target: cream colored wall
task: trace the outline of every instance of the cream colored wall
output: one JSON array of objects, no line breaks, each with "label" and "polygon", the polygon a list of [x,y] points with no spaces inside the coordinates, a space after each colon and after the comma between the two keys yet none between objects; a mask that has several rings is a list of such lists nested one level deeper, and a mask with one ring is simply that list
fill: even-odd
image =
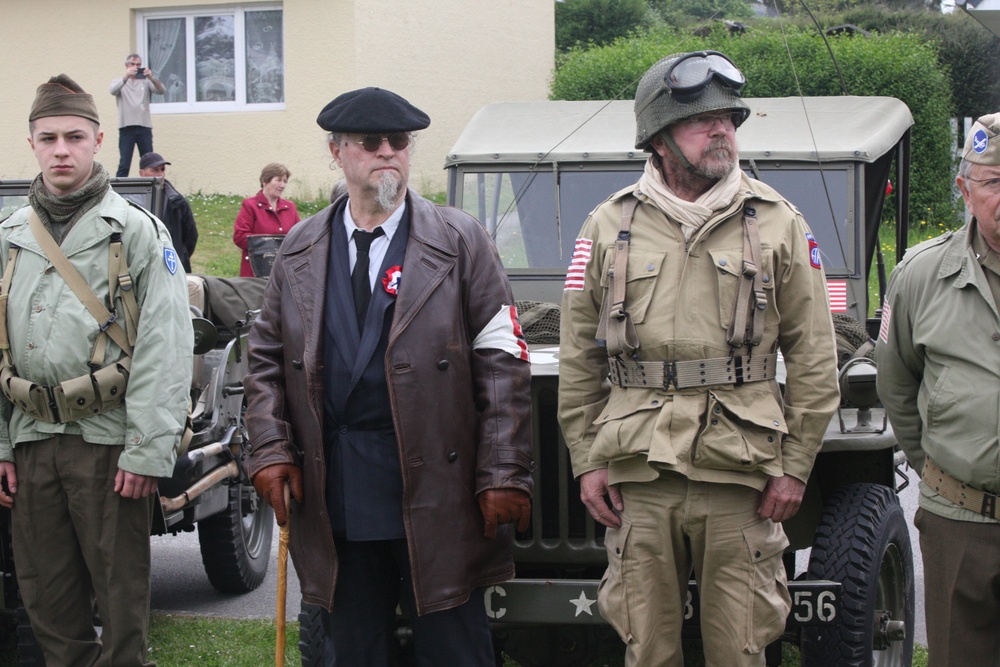
[{"label": "cream colored wall", "polygon": [[[365,86],[379,86],[398,92],[431,116],[431,126],[420,134],[411,172],[411,186],[425,194],[445,189],[443,158],[466,123],[479,108],[494,101],[546,99],[553,64],[554,42],[553,3],[543,0],[289,0],[284,3],[286,101],[284,110],[234,113],[153,114],[154,148],[172,162],[167,175],[182,192],[254,194],[261,166],[271,161],[284,162],[293,173],[288,193],[306,199],[326,194],[341,174],[329,169],[330,156],[315,118],[324,105],[341,92]],[[63,71],[96,97],[106,142],[98,158],[112,174],[117,166],[117,109],[108,88],[112,79],[124,72],[124,56],[136,48],[134,9],[195,5],[185,0],[103,0],[85,3],[66,0],[4,0],[4,17],[0,24],[0,41],[6,50],[0,78],[4,102],[0,109],[0,178],[32,178],[38,167],[27,144],[27,115],[38,84]],[[133,158],[132,176],[137,174],[138,156]],[[59,16],[59,20],[39,21],[38,17]]]}]

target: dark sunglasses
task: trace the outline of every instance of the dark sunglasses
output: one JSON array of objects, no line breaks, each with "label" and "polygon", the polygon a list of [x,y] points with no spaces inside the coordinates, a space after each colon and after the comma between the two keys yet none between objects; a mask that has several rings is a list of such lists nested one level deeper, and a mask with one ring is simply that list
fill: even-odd
[{"label": "dark sunglasses", "polygon": [[396,151],[402,150],[408,147],[410,143],[410,137],[408,133],[404,132],[397,132],[386,135],[376,134],[365,134],[360,141],[353,142],[362,146],[365,151],[374,153],[378,151],[384,141],[388,141],[391,148]]}]

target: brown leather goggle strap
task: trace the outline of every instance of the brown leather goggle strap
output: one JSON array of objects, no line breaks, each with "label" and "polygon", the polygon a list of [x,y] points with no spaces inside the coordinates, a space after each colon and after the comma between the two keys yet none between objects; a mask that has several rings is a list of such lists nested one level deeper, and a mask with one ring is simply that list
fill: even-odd
[{"label": "brown leather goggle strap", "polygon": [[763,287],[763,268],[761,247],[755,209],[748,203],[744,209],[743,219],[744,239],[743,259],[733,314],[727,334],[727,343],[734,349],[745,345],[749,347],[759,345],[763,337],[764,311],[768,302]]},{"label": "brown leather goggle strap", "polygon": [[605,340],[607,354],[612,357],[632,353],[638,348],[639,344],[637,333],[625,303],[628,259],[632,220],[639,200],[630,196],[623,199],[620,230],[616,240],[612,266],[609,272],[609,285],[603,301],[598,325],[597,338]]}]

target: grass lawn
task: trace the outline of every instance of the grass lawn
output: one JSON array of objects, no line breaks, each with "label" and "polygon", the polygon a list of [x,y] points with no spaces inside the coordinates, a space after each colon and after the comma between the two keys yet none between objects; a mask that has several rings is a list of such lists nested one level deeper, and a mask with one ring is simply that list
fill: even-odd
[{"label": "grass lawn", "polygon": [[[274,659],[275,625],[272,621],[220,619],[153,613],[149,635],[150,656],[162,667],[181,667],[189,664],[204,667],[258,667],[271,664]],[[238,276],[240,252],[232,242],[233,224],[243,197],[234,195],[205,195],[200,193],[188,196],[199,228],[199,241],[192,260],[193,272],[226,277]],[[11,624],[11,617],[0,618],[0,667],[17,667],[16,641]],[[895,263],[895,240],[891,225],[883,225],[880,236],[888,276]],[[299,664],[298,623],[288,624],[285,656],[288,667]],[[944,232],[943,228],[930,228],[928,222],[917,222],[910,234],[909,246]],[[327,201],[294,201],[303,219],[327,206]],[[792,667],[800,663],[797,647],[786,645],[781,667]],[[619,667],[624,663],[620,654],[606,660],[601,660],[590,667]],[[927,660],[925,648],[916,646],[913,667],[926,667]],[[877,280],[870,280],[870,303],[873,310],[879,303]],[[704,663],[696,651],[688,651],[687,667],[696,667]],[[443,193],[430,197],[438,203],[443,203]],[[514,661],[508,660],[505,667],[519,667]]]}]

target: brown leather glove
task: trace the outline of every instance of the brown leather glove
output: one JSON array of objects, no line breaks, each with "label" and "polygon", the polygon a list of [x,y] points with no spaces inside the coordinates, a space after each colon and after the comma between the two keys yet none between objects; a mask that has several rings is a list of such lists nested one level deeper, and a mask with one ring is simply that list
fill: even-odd
[{"label": "brown leather glove", "polygon": [[526,531],[529,525],[531,516],[531,501],[527,493],[514,489],[491,489],[481,492],[477,497],[484,520],[485,526],[484,535],[489,539],[496,539],[497,525],[502,524],[517,522],[517,531],[522,532]]},{"label": "brown leather glove", "polygon": [[285,505],[283,488],[286,484],[290,486],[291,493],[297,502],[303,503],[302,473],[298,466],[287,464],[275,464],[264,468],[257,472],[251,480],[257,492],[274,510],[276,520],[279,526],[284,526],[287,521],[288,509]]}]

